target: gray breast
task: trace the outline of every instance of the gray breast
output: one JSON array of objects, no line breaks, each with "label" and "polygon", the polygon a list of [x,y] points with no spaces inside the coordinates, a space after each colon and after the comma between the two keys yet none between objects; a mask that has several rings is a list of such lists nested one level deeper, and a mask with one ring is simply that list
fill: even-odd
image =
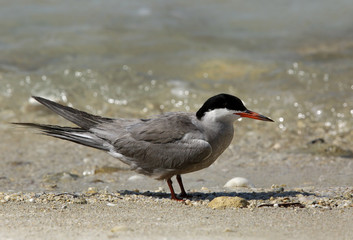
[{"label": "gray breast", "polygon": [[234,132],[233,124],[228,122],[222,123],[224,122],[217,122],[219,123],[214,123],[210,125],[203,125],[199,123],[194,124],[199,127],[203,133],[205,140],[212,146],[212,151],[211,155],[204,159],[204,160],[189,166],[183,170],[180,174],[185,173],[191,172],[203,169],[208,167],[216,161],[217,159],[225,150],[230,144],[233,138]]}]

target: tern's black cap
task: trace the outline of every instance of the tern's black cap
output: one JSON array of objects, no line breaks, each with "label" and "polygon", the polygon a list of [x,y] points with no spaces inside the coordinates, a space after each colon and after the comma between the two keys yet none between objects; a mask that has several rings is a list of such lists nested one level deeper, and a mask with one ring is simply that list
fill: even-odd
[{"label": "tern's black cap", "polygon": [[210,98],[205,102],[201,108],[197,111],[196,115],[198,119],[201,119],[204,115],[207,112],[211,110],[225,108],[231,110],[238,111],[242,111],[240,112],[247,110],[242,101],[238,98],[232,95],[221,93]]}]

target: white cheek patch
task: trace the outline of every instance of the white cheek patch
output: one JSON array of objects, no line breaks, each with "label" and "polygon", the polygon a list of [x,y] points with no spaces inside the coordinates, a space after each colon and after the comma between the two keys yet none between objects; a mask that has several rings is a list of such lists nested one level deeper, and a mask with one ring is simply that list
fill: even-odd
[{"label": "white cheek patch", "polygon": [[221,121],[219,122],[226,121],[233,121],[239,118],[241,116],[234,114],[238,111],[231,110],[224,108],[220,108],[222,109],[214,109],[205,113],[204,118],[203,116],[202,121],[207,122],[214,122]]}]

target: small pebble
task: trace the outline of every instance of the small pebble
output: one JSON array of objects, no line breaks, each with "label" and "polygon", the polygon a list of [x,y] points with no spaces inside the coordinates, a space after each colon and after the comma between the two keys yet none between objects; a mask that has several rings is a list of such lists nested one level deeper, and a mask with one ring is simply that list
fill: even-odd
[{"label": "small pebble", "polygon": [[116,205],[118,204],[109,203],[108,203],[105,205],[112,207],[118,206]]},{"label": "small pebble", "polygon": [[275,150],[279,150],[281,147],[280,143],[275,143],[272,148]]},{"label": "small pebble", "polygon": [[86,193],[87,194],[94,194],[98,193],[98,189],[95,187],[89,187]]},{"label": "small pebble", "polygon": [[129,231],[130,229],[130,228],[124,225],[120,225],[113,227],[110,231],[114,233],[116,232],[120,232]]},{"label": "small pebble", "polygon": [[160,187],[156,190],[154,191],[157,193],[165,192],[165,189],[162,187]]},{"label": "small pebble", "polygon": [[78,204],[87,204],[87,200],[85,198],[81,197],[77,198],[73,201],[73,203]]}]

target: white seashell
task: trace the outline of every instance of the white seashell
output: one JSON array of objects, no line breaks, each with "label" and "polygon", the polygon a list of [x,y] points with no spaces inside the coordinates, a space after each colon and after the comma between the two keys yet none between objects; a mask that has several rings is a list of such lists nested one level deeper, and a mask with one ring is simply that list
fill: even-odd
[{"label": "white seashell", "polygon": [[142,180],[145,178],[143,176],[139,175],[133,175],[129,177],[128,180],[129,181],[135,181]]},{"label": "white seashell", "polygon": [[241,177],[236,177],[231,179],[223,186],[227,188],[246,187],[251,187],[253,186],[249,181],[248,179]]}]

